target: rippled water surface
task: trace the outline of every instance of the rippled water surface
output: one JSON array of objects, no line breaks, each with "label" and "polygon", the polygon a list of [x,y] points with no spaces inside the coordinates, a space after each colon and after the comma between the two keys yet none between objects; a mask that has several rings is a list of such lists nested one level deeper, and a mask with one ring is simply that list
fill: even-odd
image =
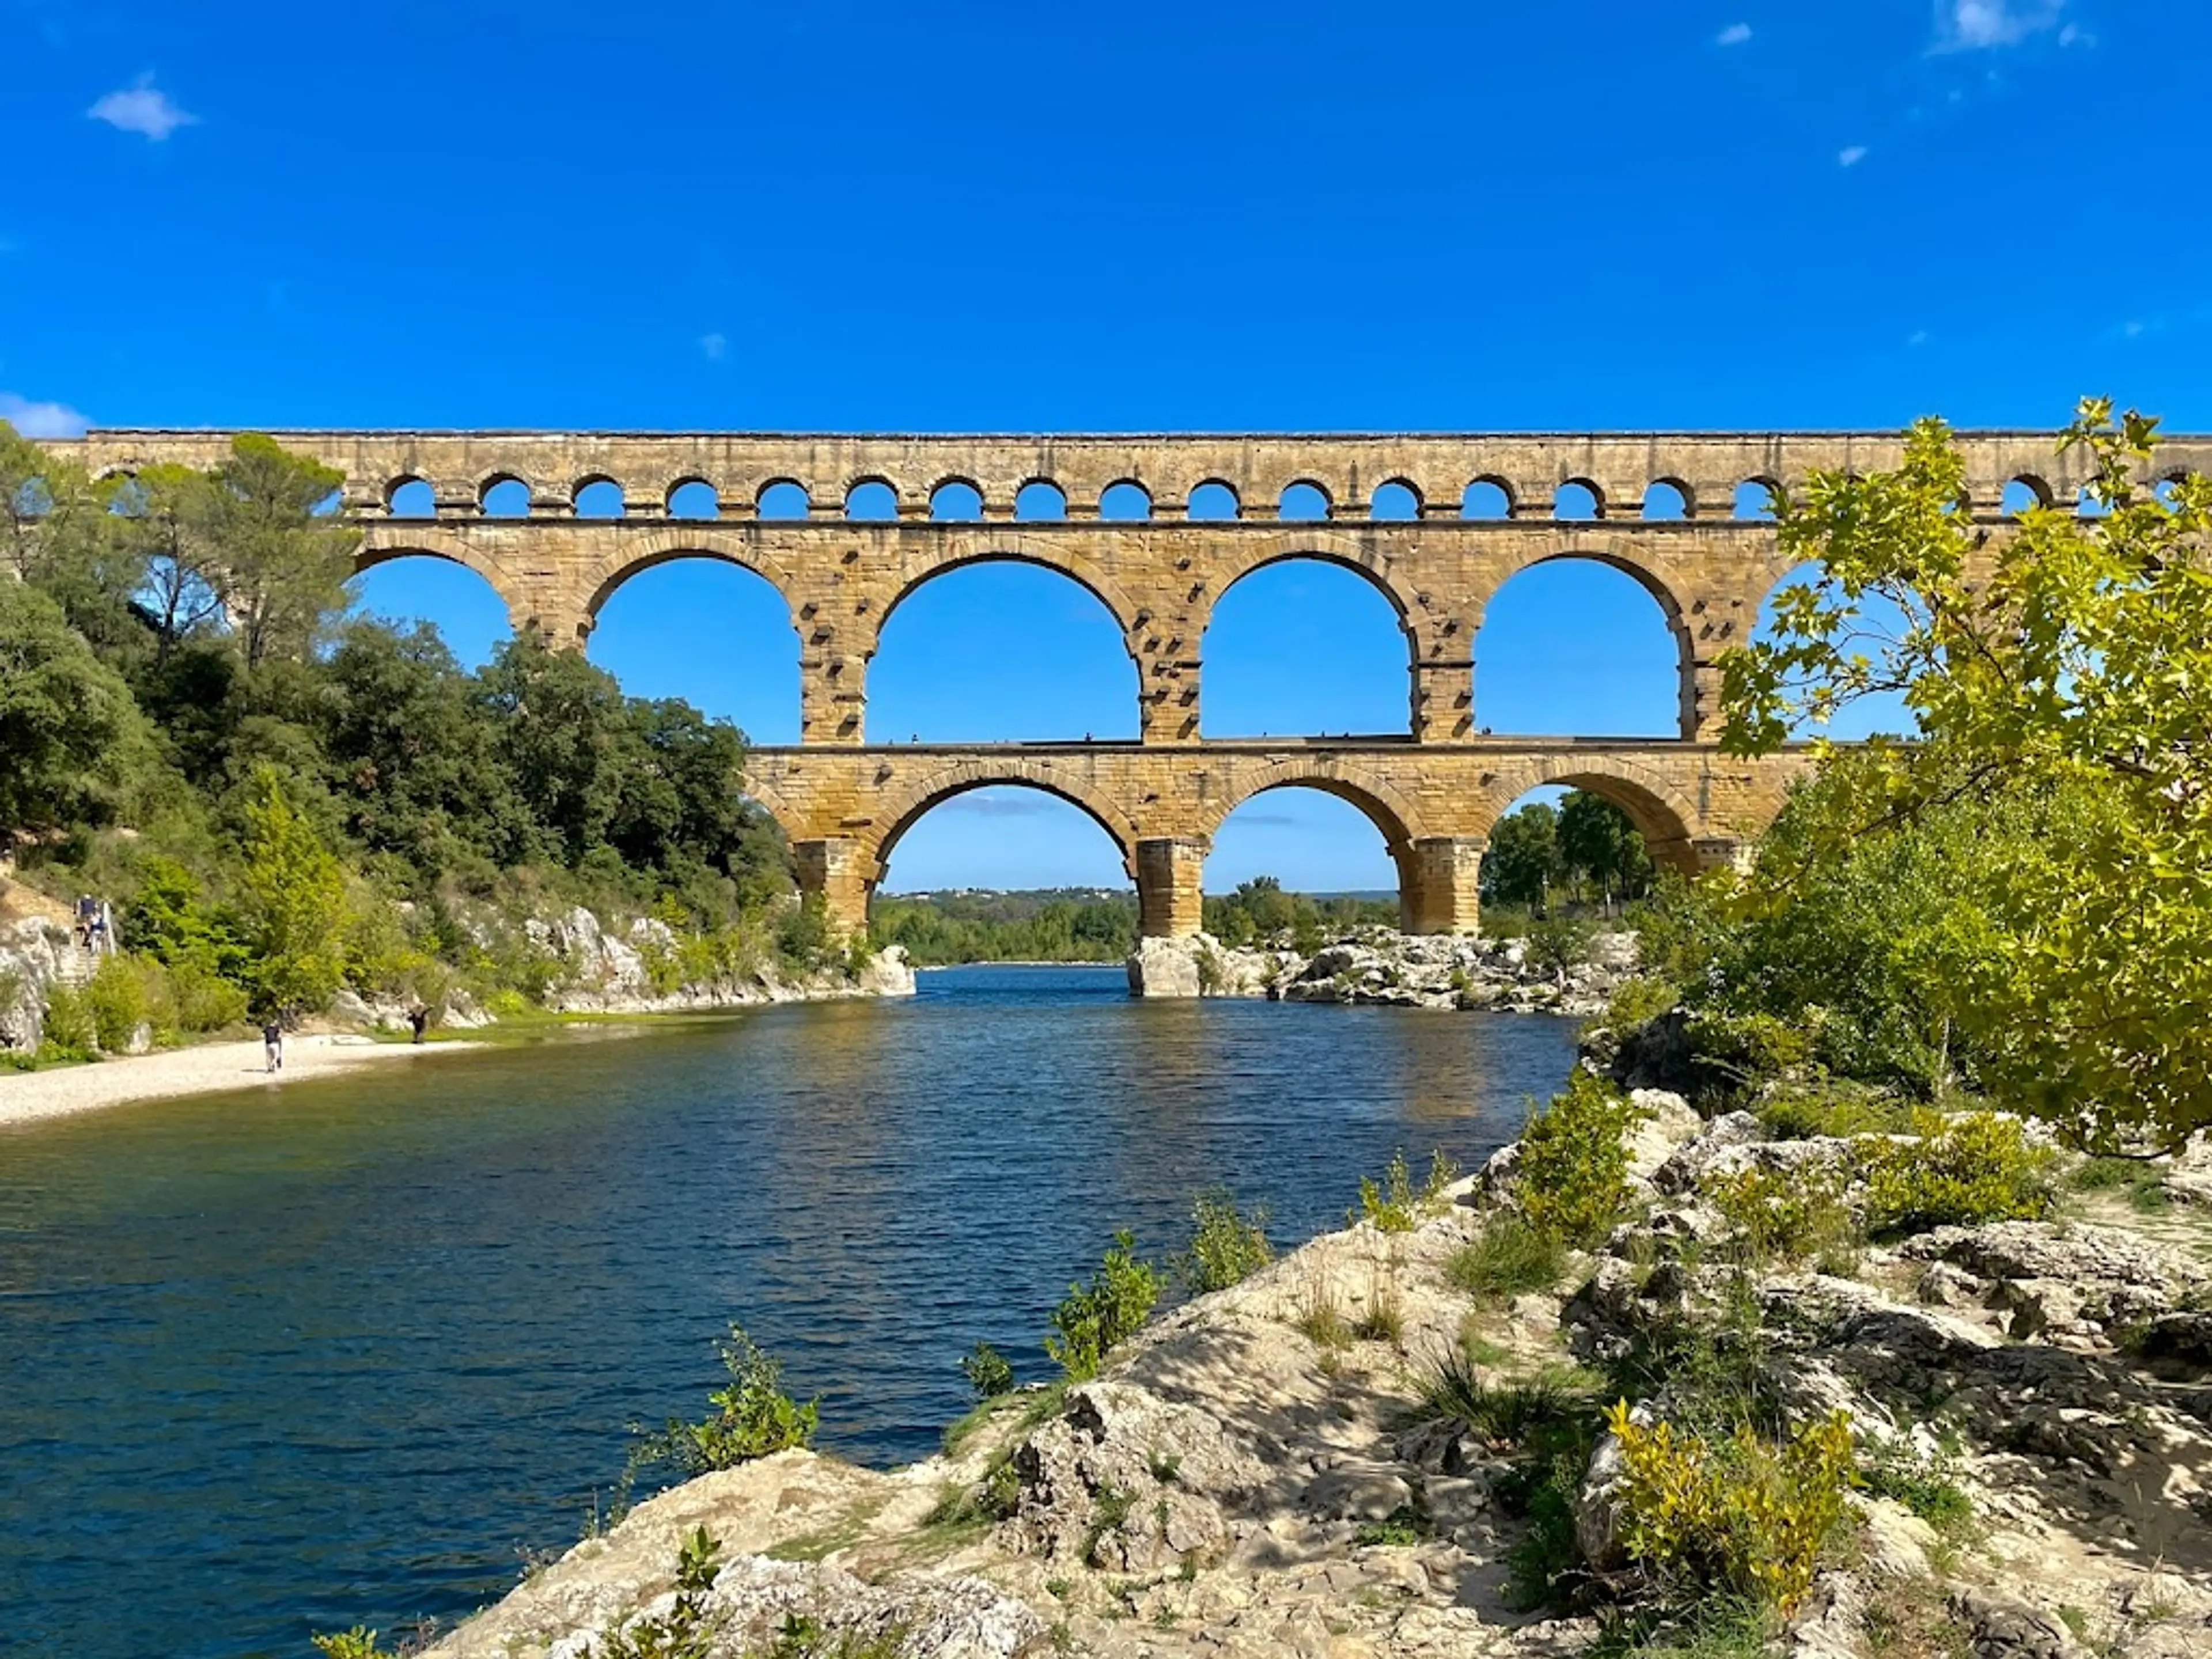
[{"label": "rippled water surface", "polygon": [[966,1402],[957,1358],[983,1337],[1041,1376],[1046,1313],[1120,1224],[1157,1253],[1176,1246],[1193,1193],[1218,1181],[1273,1206],[1279,1240],[1339,1224],[1358,1178],[1402,1146],[1418,1164],[1436,1145],[1470,1164],[1516,1127],[1525,1096],[1554,1088],[1571,1060],[1572,1026],[1556,1018],[1243,1003],[1133,1004],[1117,969],[976,969],[924,974],[916,1000],[768,1009],[632,1036],[572,1036],[306,1085],[125,1109],[0,1135],[0,1651],[100,1659],[306,1654],[310,1629],[454,1619],[511,1587],[526,1551],[564,1547],[624,1461],[627,1424],[696,1413],[718,1372],[710,1342],[732,1316],[785,1360],[795,1391],[820,1394],[824,1446],[879,1463],[921,1456]]}]

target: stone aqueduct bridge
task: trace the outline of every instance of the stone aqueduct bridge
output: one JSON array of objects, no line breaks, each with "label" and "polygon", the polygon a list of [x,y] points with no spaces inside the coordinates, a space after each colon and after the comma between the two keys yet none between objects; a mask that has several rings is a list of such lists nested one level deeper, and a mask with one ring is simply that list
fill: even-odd
[{"label": "stone aqueduct bridge", "polygon": [[[580,647],[607,598],[628,579],[672,558],[719,557],[759,573],[782,593],[800,641],[801,744],[754,751],[747,784],[790,835],[805,886],[824,892],[837,926],[857,926],[896,839],[927,807],[964,790],[1008,781],[1044,788],[1082,807],[1115,837],[1138,884],[1146,932],[1174,934],[1197,929],[1200,870],[1211,833],[1239,801],[1275,786],[1316,786],[1356,804],[1379,826],[1398,865],[1405,922],[1411,931],[1470,930],[1487,830],[1516,795],[1541,782],[1588,787],[1623,805],[1663,861],[1690,869],[1723,860],[1771,817],[1802,755],[1731,762],[1711,744],[1721,653],[1747,637],[1784,568],[1770,526],[1736,515],[1742,485],[1790,486],[1814,470],[1889,466],[1901,447],[1894,434],[886,436],[309,431],[276,434],[345,474],[344,509],[363,530],[359,567],[424,554],[475,569],[503,597],[517,630]],[[916,587],[945,570],[991,559],[1042,564],[1081,582],[1115,616],[1139,675],[1140,738],[1133,744],[867,746],[865,677],[888,617]],[[1284,744],[1201,738],[1201,644],[1213,605],[1239,578],[1273,562],[1301,556],[1339,562],[1372,581],[1395,608],[1408,644],[1410,719],[1402,738]],[[1473,647],[1490,598],[1520,569],[1568,556],[1596,559],[1633,575],[1658,602],[1679,647],[1679,741],[1492,740],[1478,726]],[[2070,500],[2084,476],[2047,432],[1966,434],[1971,512],[1996,522],[2014,483],[2046,501]],[[58,444],[102,475],[162,461],[210,465],[227,453],[230,433],[115,429]],[[2212,440],[2180,440],[2160,453],[2173,471],[2212,469]]]}]

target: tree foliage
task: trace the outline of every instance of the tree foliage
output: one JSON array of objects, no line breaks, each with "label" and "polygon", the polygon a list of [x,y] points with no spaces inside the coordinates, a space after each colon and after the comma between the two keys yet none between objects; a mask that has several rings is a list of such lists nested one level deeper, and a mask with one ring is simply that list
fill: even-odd
[{"label": "tree foliage", "polygon": [[2088,510],[2033,509],[2008,533],[1976,524],[1963,511],[1965,464],[1941,422],[1916,424],[1898,468],[1865,475],[1818,474],[1778,507],[1784,558],[1822,563],[1820,581],[1784,594],[1773,637],[1724,656],[1724,743],[1733,753],[1771,751],[1794,727],[1880,691],[1898,691],[1918,723],[1917,742],[1881,739],[1827,759],[1818,799],[1762,857],[1742,902],[1763,917],[1786,915],[1826,865],[1894,858],[1911,866],[1935,911],[1895,952],[1925,1021],[1940,1022],[1972,1048],[1986,1085],[2095,1139],[2142,1133],[2178,1139],[2212,1119],[2212,480],[2192,476],[2158,486],[2155,422],[2095,398],[2083,403],[2061,447],[2091,460]]},{"label": "tree foliage", "polygon": [[145,742],[142,721],[124,679],[100,659],[55,599],[26,584],[0,578],[0,834],[44,830],[76,823],[103,823],[115,816]]}]

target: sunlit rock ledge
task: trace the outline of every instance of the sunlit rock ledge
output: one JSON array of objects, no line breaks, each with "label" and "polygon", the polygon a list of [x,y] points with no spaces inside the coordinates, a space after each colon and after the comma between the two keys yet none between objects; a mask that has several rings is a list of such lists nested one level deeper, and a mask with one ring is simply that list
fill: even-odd
[{"label": "sunlit rock ledge", "polygon": [[1632,932],[1598,933],[1578,945],[1571,961],[1551,959],[1529,939],[1405,934],[1372,927],[1326,945],[1310,957],[1287,948],[1228,948],[1206,933],[1183,939],[1144,939],[1127,963],[1132,994],[1145,998],[1244,997],[1289,1001],[1348,1003],[1589,1015],[1601,1010],[1616,985],[1634,970],[1638,943]]}]

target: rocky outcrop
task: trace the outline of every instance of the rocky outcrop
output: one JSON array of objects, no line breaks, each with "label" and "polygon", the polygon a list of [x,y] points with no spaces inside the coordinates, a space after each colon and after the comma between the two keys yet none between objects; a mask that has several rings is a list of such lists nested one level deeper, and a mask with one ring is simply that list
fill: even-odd
[{"label": "rocky outcrop", "polygon": [[55,983],[82,977],[79,963],[82,950],[68,927],[40,917],[0,923],[0,1050],[35,1051],[42,1036],[48,988]]},{"label": "rocky outcrop", "polygon": [[1628,1136],[1634,1212],[1553,1290],[1485,1298],[1460,1288],[1449,1265],[1516,1202],[1516,1160],[1510,1148],[1395,1235],[1364,1224],[1314,1240],[1233,1287],[1175,1308],[1124,1346],[1098,1380],[1010,1397],[957,1452],[884,1474],[799,1452],[679,1486],[573,1552],[431,1651],[447,1659],[590,1659],[608,1632],[668,1607],[678,1544],[696,1526],[723,1542],[711,1659],[750,1659],[794,1614],[834,1638],[881,1639],[904,1659],[1084,1651],[1108,1659],[1568,1659],[1601,1650],[1604,1598],[1636,1593],[1625,1527],[1625,1450],[1601,1430],[1570,1492],[1579,1613],[1532,1613],[1508,1593],[1510,1557],[1531,1527],[1510,1429],[1423,1402],[1419,1386],[1452,1354],[1504,1402],[1513,1383],[1559,1376],[1570,1355],[1613,1370],[1640,1425],[1675,1420],[1692,1371],[1634,1396],[1638,1367],[1692,1330],[1784,1422],[1849,1414],[1869,1483],[1850,1498],[1857,1538],[1832,1558],[1770,1652],[1798,1659],[1877,1659],[1882,1653],[1977,1659],[2181,1659],[2212,1651],[2212,1225],[2150,1239],[2113,1214],[1944,1228],[1825,1264],[1747,1260],[1706,1185],[1745,1168],[1784,1173],[1836,1161],[1840,1143],[1774,1140],[1747,1115],[1702,1122],[1678,1096],[1644,1093]]},{"label": "rocky outcrop", "polygon": [[1581,959],[1562,968],[1540,961],[1527,939],[1401,933],[1368,927],[1305,956],[1290,948],[1227,948],[1210,936],[1142,939],[1127,963],[1132,993],[1146,998],[1247,997],[1290,1001],[1353,1003],[1437,1008],[1488,1009],[1586,1015],[1601,1010],[1616,986],[1634,970],[1635,939],[1630,933],[1596,933],[1582,948]]}]

